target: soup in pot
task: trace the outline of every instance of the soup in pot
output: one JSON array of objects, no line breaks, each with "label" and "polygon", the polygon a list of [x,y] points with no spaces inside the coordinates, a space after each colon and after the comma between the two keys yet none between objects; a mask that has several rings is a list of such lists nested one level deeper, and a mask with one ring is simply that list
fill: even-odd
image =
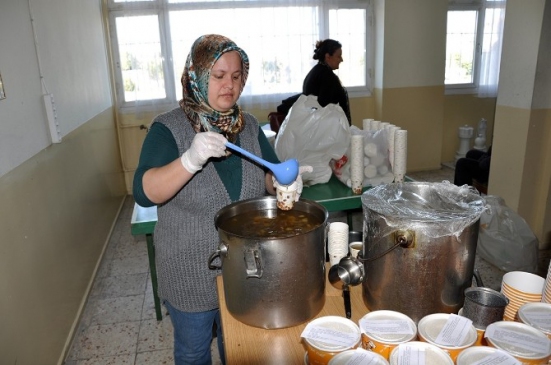
[{"label": "soup in pot", "polygon": [[232,217],[221,223],[219,228],[227,232],[237,235],[246,237],[269,238],[282,238],[296,236],[310,231],[317,227],[323,223],[319,218],[309,213],[294,209],[285,211],[278,209],[266,209],[268,210],[251,211],[239,214]]}]

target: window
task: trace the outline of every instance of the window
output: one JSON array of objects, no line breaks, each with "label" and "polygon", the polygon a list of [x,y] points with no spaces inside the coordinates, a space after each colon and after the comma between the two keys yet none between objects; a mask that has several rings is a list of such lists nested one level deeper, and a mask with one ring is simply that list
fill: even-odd
[{"label": "window", "polygon": [[245,50],[250,60],[249,78],[240,100],[241,105],[269,108],[279,104],[281,100],[302,90],[303,79],[316,62],[312,58],[316,40],[332,38],[342,43],[344,61],[336,72],[351,95],[368,95],[370,91],[370,76],[371,60],[366,56],[372,54],[368,48],[371,29],[370,1],[357,0],[328,0],[324,1],[304,0],[240,0],[228,1],[210,0],[202,1],[180,0],[108,0],[111,43],[115,67],[117,103],[119,108],[146,106],[159,103],[175,105],[182,96],[180,77],[193,41],[202,34],[217,33],[229,37]]},{"label": "window", "polygon": [[446,54],[446,61],[445,84],[458,84],[462,85],[473,86],[475,82],[473,66],[478,62],[475,62],[477,41],[477,36],[478,10],[470,10],[465,9],[461,10],[448,10],[447,23]]},{"label": "window", "polygon": [[506,0],[456,0],[450,2],[447,18],[446,60],[445,83],[448,90],[460,90],[471,93],[476,93],[482,97],[495,97],[497,93],[503,28]]}]

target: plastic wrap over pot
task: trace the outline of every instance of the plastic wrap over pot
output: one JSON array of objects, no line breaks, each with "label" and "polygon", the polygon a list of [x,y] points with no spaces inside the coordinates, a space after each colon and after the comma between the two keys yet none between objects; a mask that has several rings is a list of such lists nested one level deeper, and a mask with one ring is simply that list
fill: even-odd
[{"label": "plastic wrap over pot", "polygon": [[445,236],[452,236],[459,237],[464,230],[480,219],[480,217],[486,208],[486,202],[475,189],[466,185],[459,187],[448,182],[437,183],[415,182],[406,182],[404,183],[379,185],[363,193],[362,198],[364,221],[368,221],[379,218],[384,219],[386,224],[383,231],[368,233],[380,237],[388,236],[397,229],[406,229],[421,230],[426,237],[437,238]]}]

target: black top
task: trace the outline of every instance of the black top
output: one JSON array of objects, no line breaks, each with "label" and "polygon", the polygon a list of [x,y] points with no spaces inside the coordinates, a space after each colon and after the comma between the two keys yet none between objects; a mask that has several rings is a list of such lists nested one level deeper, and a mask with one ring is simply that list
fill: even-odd
[{"label": "black top", "polygon": [[337,75],[326,65],[318,63],[308,74],[305,78],[303,85],[303,95],[313,95],[317,96],[318,103],[323,107],[330,103],[339,105],[345,113],[349,123],[351,126],[351,117],[348,96],[346,89],[343,87]]}]

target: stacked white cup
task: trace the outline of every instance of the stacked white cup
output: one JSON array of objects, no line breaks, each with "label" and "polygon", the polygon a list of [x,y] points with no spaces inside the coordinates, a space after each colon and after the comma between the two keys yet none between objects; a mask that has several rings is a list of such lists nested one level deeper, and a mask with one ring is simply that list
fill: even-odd
[{"label": "stacked white cup", "polygon": [[364,176],[364,148],[363,144],[364,138],[362,135],[352,135],[351,140],[351,155],[350,162],[351,186],[353,194],[360,195],[362,192]]},{"label": "stacked white cup", "polygon": [[342,258],[347,256],[349,251],[349,228],[348,224],[341,222],[333,222],[329,225],[328,240],[328,252],[331,266],[338,264]]},{"label": "stacked white cup", "polygon": [[403,182],[405,177],[407,162],[407,130],[400,129],[395,131],[394,152],[394,162],[393,166],[394,180],[396,182]]}]

